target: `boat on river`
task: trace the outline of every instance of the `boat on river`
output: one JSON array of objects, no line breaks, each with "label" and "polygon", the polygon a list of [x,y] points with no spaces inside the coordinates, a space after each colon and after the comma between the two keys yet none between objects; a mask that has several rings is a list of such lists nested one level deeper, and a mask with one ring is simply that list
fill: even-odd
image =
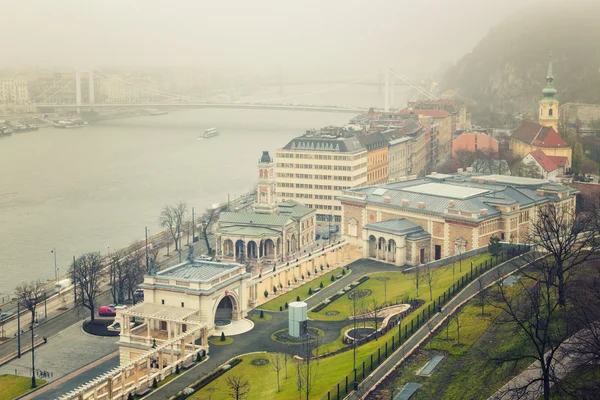
[{"label": "boat on river", "polygon": [[88,122],[82,119],[78,118],[79,119],[74,119],[60,120],[54,124],[55,129],[56,128],[67,129],[78,128],[83,127],[88,125]]},{"label": "boat on river", "polygon": [[207,139],[212,137],[219,136],[220,134],[216,128],[209,128],[204,131],[204,132],[200,137],[200,138]]}]

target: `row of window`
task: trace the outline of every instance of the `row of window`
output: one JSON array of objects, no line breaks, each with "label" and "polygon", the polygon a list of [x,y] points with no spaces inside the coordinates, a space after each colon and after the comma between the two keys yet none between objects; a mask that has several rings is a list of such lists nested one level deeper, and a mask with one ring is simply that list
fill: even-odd
[{"label": "row of window", "polygon": [[[304,174],[279,173],[277,173],[277,178],[284,178],[307,179],[324,180],[347,181],[351,181],[360,179],[366,176],[366,173],[359,174],[355,176],[341,176]],[[339,189],[335,190],[341,190],[349,188],[348,186],[339,186]],[[286,187],[293,187],[291,186],[283,186]]]},{"label": "row of window", "polygon": [[[306,164],[277,163],[277,168],[289,168],[310,169],[325,170],[348,171],[352,171],[361,169],[366,167],[367,163],[363,163],[359,165],[354,166],[336,165]],[[262,170],[261,172],[261,178],[262,176]]]},{"label": "row of window", "polygon": [[351,161],[356,160],[364,156],[364,154],[351,156],[349,155],[329,155],[323,154],[289,153],[276,153],[276,158],[285,158],[308,159],[326,160],[347,161]]}]

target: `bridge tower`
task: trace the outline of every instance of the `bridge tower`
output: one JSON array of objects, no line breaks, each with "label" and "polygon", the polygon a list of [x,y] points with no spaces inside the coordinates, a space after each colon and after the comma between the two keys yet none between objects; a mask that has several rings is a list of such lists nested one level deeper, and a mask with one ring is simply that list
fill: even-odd
[{"label": "bridge tower", "polygon": [[395,100],[395,85],[394,74],[393,74],[390,69],[389,76],[390,74],[389,86],[390,84],[389,93],[390,98],[389,103],[391,108],[394,108]]},{"label": "bridge tower", "polygon": [[90,104],[95,104],[95,96],[94,77],[94,72],[90,68],[88,78],[89,101]]},{"label": "bridge tower", "polygon": [[77,113],[80,114],[81,110],[82,97],[81,92],[81,72],[79,68],[77,68],[75,72],[76,95],[76,99]]},{"label": "bridge tower", "polygon": [[386,68],[385,73],[385,77],[384,98],[384,110],[386,113],[389,112],[390,104],[390,69]]}]

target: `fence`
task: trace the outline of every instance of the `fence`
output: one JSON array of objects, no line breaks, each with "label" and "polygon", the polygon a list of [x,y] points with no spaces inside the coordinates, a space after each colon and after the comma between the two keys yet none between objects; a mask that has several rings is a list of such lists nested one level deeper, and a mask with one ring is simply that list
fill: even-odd
[{"label": "fence", "polygon": [[[343,399],[353,391],[357,389],[359,384],[367,377],[384,361],[398,349],[420,328],[427,323],[434,314],[472,281],[490,269],[512,258],[522,255],[530,250],[530,245],[513,245],[503,244],[501,253],[496,256],[477,265],[471,266],[469,271],[459,279],[446,291],[436,299],[422,307],[421,311],[414,314],[406,323],[402,324],[402,319],[397,325],[399,331],[385,342],[373,353],[361,363],[356,365],[356,369],[347,375],[324,396],[321,400],[338,400]],[[403,353],[411,349],[402,349]]]}]

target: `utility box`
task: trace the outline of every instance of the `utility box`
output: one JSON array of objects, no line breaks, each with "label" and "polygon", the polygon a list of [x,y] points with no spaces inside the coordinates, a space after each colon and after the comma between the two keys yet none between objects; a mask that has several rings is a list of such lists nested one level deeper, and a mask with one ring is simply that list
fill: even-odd
[{"label": "utility box", "polygon": [[289,335],[296,337],[300,337],[306,333],[307,309],[307,303],[303,302],[291,302],[288,309],[289,325]]}]

